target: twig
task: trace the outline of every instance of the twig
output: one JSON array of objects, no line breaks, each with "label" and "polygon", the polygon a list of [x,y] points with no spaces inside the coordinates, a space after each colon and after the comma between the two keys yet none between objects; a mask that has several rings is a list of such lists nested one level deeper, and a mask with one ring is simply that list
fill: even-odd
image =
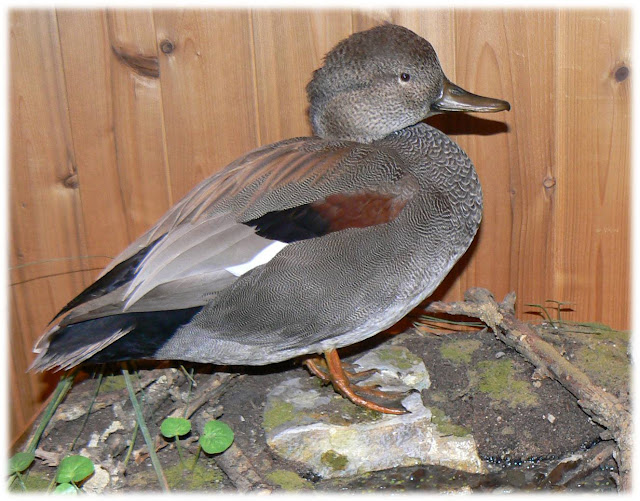
[{"label": "twig", "polygon": [[51,466],[58,466],[60,462],[62,457],[67,453],[65,452],[58,452],[46,451],[40,448],[38,448],[34,451],[34,455],[43,461],[46,465]]},{"label": "twig", "polygon": [[215,458],[217,464],[230,479],[240,493],[253,492],[257,491],[267,493],[273,490],[266,484],[250,461],[238,446],[235,443],[223,453]]},{"label": "twig", "polygon": [[548,485],[559,486],[565,486],[572,482],[584,477],[597,468],[612,455],[615,449],[615,444],[611,441],[602,441],[588,450],[567,457],[562,460],[546,475],[544,479],[538,486],[543,487]]},{"label": "twig", "polygon": [[239,376],[235,374],[220,374],[216,377],[210,378],[206,384],[201,384],[198,389],[199,395],[185,406],[176,408],[168,417],[181,417],[188,418],[192,416],[200,407],[206,403],[212,404],[234,384],[242,380],[244,375]]},{"label": "twig", "polygon": [[631,413],[617,398],[593,384],[587,376],[559,354],[553,346],[542,339],[529,324],[520,321],[514,317],[515,292],[508,294],[500,305],[486,289],[474,288],[465,292],[465,301],[453,303],[433,302],[426,310],[433,312],[461,315],[479,318],[493,330],[497,338],[516,350],[536,367],[536,374],[553,378],[575,396],[579,405],[594,421],[606,428],[618,445],[614,455],[619,470],[618,489],[625,491],[630,490],[631,446]]}]

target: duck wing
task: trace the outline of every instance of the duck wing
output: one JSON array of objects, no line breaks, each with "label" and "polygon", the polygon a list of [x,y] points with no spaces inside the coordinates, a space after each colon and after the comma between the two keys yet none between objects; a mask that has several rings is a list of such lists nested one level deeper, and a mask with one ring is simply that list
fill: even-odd
[{"label": "duck wing", "polygon": [[[96,281],[65,306],[54,319],[34,349],[39,355],[31,368],[46,369],[56,365],[69,367],[86,360],[125,335],[134,335],[137,325],[167,317],[161,324],[170,330],[176,317],[187,321],[220,292],[232,285],[237,279],[266,263],[288,244],[348,229],[383,224],[395,218],[413,194],[415,186],[400,168],[395,152],[376,145],[314,138],[296,138],[259,148],[235,161],[220,172],[200,183],[160,219],[157,224],[126,248],[102,273]],[[53,341],[59,348],[55,355],[51,347]]]}]

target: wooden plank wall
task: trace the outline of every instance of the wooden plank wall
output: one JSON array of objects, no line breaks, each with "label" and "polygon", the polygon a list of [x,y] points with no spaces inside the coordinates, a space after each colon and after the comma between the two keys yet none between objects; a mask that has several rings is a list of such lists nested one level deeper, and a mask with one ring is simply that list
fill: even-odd
[{"label": "wooden plank wall", "polygon": [[435,296],[457,300],[468,286],[484,286],[500,297],[514,289],[518,295],[518,314],[532,320],[527,304],[552,299],[575,302],[566,319],[603,322],[622,329],[629,328],[630,207],[630,13],[623,10],[444,10],[428,11],[380,11],[14,10],[10,12],[10,361],[11,435],[20,434],[41,404],[56,377],[24,374],[33,357],[31,347],[48,321],[76,293],[89,284],[103,266],[193,186],[246,151],[263,144],[309,133],[304,87],[326,51],[349,34],[385,21],[400,23],[431,40],[448,77],[471,91],[510,100],[512,112],[489,116],[440,116],[429,120],[460,142],[477,166],[485,194],[485,215],[478,239]]}]

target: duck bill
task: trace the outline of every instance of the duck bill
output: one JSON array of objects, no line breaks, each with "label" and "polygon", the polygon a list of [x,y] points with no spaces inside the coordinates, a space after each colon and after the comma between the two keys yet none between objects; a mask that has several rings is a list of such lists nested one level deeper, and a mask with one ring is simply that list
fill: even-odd
[{"label": "duck bill", "polygon": [[510,104],[506,101],[477,95],[469,92],[454,84],[445,78],[443,86],[442,94],[431,106],[433,112],[459,111],[464,112],[493,112],[506,111],[510,110]]}]

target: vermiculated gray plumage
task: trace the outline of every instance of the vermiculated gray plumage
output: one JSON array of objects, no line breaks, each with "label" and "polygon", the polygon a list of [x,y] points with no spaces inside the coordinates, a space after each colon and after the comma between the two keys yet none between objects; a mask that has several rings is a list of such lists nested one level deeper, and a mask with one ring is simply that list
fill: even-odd
[{"label": "vermiculated gray plumage", "polygon": [[[480,224],[482,209],[481,187],[470,159],[451,139],[420,120],[434,113],[434,102],[455,110],[451,96],[445,96],[448,83],[429,43],[403,27],[385,25],[351,36],[331,51],[307,88],[311,104],[310,115],[316,137],[290,139],[254,150],[197,186],[146,233],[123,251],[103,273],[97,284],[80,295],[52,323],[35,348],[40,353],[32,367],[39,370],[130,358],[172,359],[224,364],[265,365],[302,355],[320,353],[361,341],[391,326],[432,293],[469,246]],[[488,112],[508,109],[508,103],[472,95]]]}]

